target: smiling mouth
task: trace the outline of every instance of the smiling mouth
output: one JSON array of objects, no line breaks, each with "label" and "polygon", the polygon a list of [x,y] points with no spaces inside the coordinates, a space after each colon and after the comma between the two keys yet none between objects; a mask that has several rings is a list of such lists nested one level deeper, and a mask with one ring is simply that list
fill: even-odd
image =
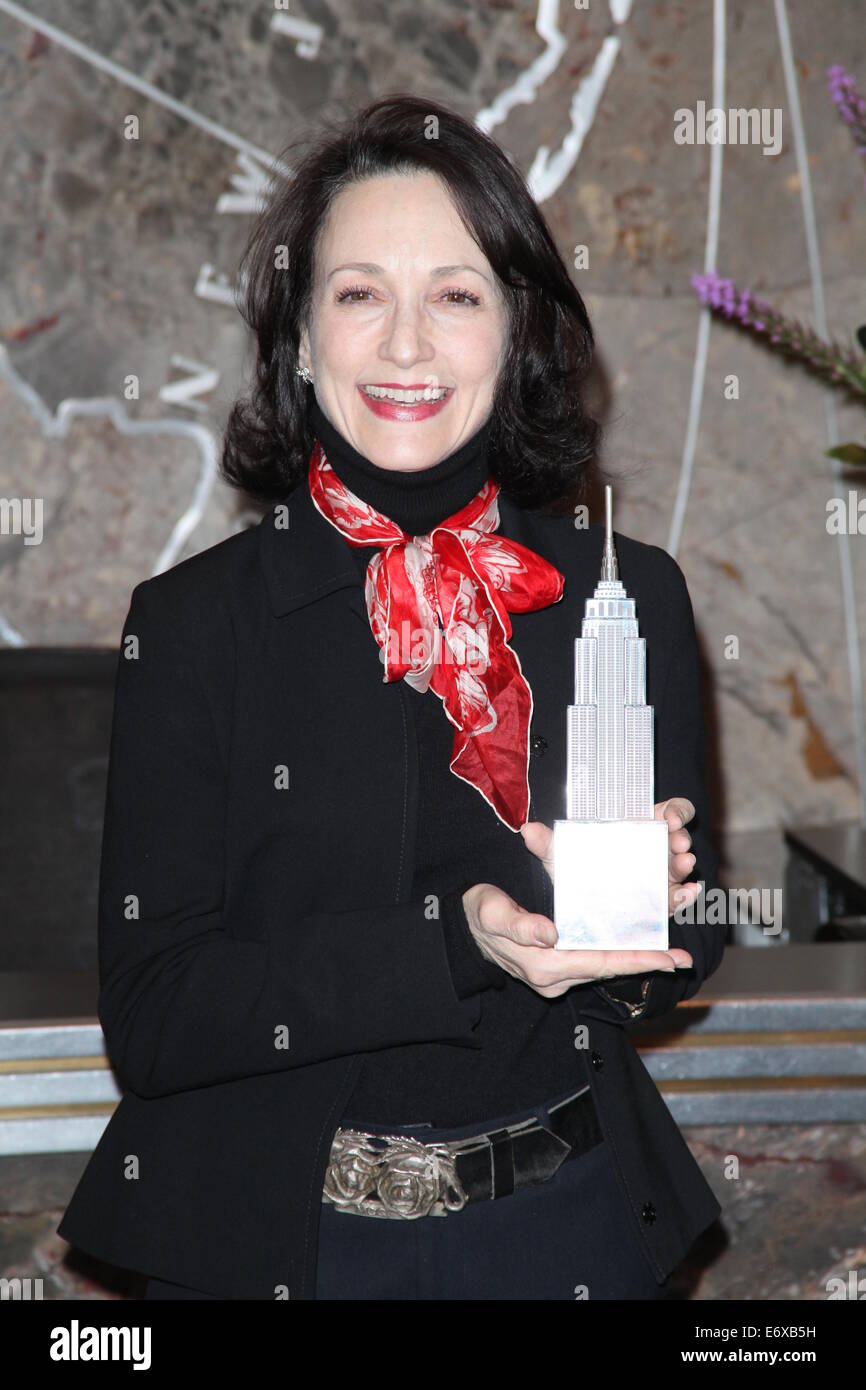
[{"label": "smiling mouth", "polygon": [[364,384],[360,388],[370,399],[392,401],[399,404],[412,405],[423,402],[437,402],[445,399],[454,388],[426,386],[401,388]]}]

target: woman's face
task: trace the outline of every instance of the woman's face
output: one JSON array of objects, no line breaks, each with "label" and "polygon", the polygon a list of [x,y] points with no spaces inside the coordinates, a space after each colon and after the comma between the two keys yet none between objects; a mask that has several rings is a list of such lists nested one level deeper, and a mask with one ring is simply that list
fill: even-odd
[{"label": "woman's face", "polygon": [[[507,339],[507,307],[490,264],[465,228],[443,184],[432,174],[378,176],[349,186],[336,199],[321,234],[316,252],[309,331],[303,330],[299,361],[310,369],[318,403],[330,421],[358,451],[379,467],[413,471],[433,466],[463,444],[488,418]],[[427,394],[418,404],[381,397],[400,388]]]}]

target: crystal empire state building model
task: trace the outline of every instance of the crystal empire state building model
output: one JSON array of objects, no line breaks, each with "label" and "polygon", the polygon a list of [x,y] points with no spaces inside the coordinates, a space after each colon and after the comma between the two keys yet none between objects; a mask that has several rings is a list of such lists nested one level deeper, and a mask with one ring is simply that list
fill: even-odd
[{"label": "crystal empire state building model", "polygon": [[666,821],[654,819],[653,707],[645,702],[646,643],[639,635],[635,606],[619,579],[612,527],[612,491],[605,487],[606,532],[600,582],[586,603],[580,636],[575,639],[575,695],[567,711],[566,819],[554,821],[554,921],[558,932],[557,949],[668,949],[668,829]]}]

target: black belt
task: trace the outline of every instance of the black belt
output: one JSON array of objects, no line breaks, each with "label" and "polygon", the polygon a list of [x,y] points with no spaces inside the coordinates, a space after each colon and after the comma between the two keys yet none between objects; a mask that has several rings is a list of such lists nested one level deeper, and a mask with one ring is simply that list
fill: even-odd
[{"label": "black belt", "polygon": [[429,1143],[404,1135],[373,1135],[361,1130],[339,1129],[334,1137],[321,1200],[343,1211],[385,1218],[412,1219],[427,1215],[446,1215],[474,1201],[495,1200],[551,1178],[564,1163],[593,1149],[603,1139],[589,1085],[547,1111],[549,1129],[534,1116],[513,1125],[460,1139]]},{"label": "black belt", "polygon": [[516,1125],[477,1136],[477,1147],[457,1152],[455,1164],[460,1181],[469,1201],[499,1199],[528,1186],[549,1180],[562,1164],[583,1154],[596,1146],[603,1138],[589,1086],[549,1111],[550,1129],[545,1129],[535,1117]]}]

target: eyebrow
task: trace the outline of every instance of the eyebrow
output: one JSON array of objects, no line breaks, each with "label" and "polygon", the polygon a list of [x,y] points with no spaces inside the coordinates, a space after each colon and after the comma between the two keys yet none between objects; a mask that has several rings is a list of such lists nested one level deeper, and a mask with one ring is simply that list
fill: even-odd
[{"label": "eyebrow", "polygon": [[[490,283],[489,277],[477,268],[467,264],[457,264],[440,266],[433,268],[430,273],[431,278],[438,278],[461,271],[468,271],[477,275],[481,278]],[[347,263],[337,267],[328,274],[327,281],[342,270],[354,270],[372,275],[385,273],[383,267],[374,263],[358,263]]]}]

